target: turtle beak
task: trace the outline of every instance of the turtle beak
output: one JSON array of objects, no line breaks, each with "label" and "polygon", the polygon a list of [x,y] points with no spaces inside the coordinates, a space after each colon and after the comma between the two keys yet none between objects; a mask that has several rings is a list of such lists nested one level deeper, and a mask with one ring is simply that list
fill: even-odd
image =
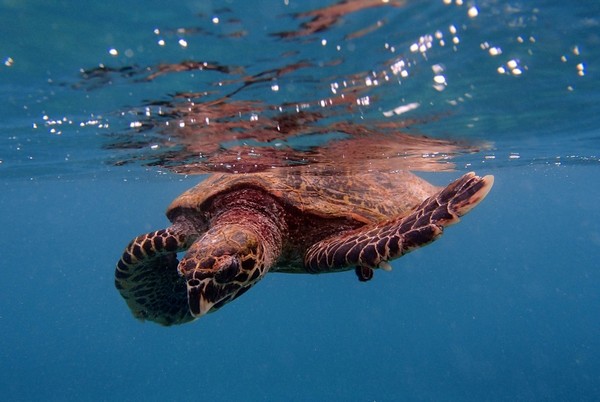
[{"label": "turtle beak", "polygon": [[234,292],[222,285],[217,283],[210,277],[202,281],[196,279],[192,279],[187,282],[188,303],[190,312],[193,317],[198,318],[206,314],[217,310],[227,303],[235,299],[247,291],[251,285],[245,287],[239,286],[235,286]]},{"label": "turtle beak", "polygon": [[193,317],[198,318],[210,312],[216,301],[208,299],[203,293],[202,289],[207,288],[205,287],[211,285],[203,282],[210,282],[210,278],[200,282],[198,280],[192,279],[187,282],[188,299],[188,303],[190,311]]},{"label": "turtle beak", "polygon": [[214,305],[214,303],[205,299],[205,298],[201,296],[199,300],[199,312],[197,316],[199,317],[207,313],[211,310]]}]

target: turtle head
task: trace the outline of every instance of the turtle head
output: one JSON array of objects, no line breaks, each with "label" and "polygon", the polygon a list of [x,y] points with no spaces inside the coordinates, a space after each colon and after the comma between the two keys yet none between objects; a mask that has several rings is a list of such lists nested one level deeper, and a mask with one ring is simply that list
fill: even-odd
[{"label": "turtle head", "polygon": [[199,317],[207,313],[215,311],[244,293],[264,276],[269,268],[265,266],[263,247],[256,234],[240,225],[231,225],[226,227],[210,230],[202,237],[192,245],[179,265],[179,272],[186,279],[189,310],[194,317]]}]

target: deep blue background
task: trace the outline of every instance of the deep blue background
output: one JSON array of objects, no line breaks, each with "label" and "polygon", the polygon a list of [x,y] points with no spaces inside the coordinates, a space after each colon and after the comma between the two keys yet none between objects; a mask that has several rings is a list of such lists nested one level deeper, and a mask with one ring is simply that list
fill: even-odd
[{"label": "deep blue background", "polygon": [[597,262],[600,239],[597,208],[600,188],[589,184],[597,179],[596,167],[497,169],[495,191],[460,224],[449,229],[441,240],[394,263],[393,273],[379,271],[369,284],[360,284],[351,273],[318,276],[270,275],[239,301],[188,326],[169,328],[136,322],[114,289],[112,268],[126,242],[140,232],[164,226],[163,208],[177,194],[194,180],[123,181],[119,180],[4,182],[0,199],[5,248],[0,296],[2,372],[0,387],[9,399],[153,399],[321,399],[358,400],[427,399],[592,399],[598,392],[600,369],[599,274]]}]

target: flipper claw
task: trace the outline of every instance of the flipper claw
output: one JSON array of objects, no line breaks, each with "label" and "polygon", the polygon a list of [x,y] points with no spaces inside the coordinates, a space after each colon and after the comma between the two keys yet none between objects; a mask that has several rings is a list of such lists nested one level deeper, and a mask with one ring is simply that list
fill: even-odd
[{"label": "flipper claw", "polygon": [[388,272],[392,271],[392,267],[389,263],[388,261],[382,261],[378,264],[378,268],[382,269],[383,270]]}]

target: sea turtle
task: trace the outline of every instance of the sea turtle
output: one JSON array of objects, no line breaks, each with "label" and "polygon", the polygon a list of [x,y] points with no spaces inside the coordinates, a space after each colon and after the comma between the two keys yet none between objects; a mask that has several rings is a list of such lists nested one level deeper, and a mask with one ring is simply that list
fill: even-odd
[{"label": "sea turtle", "polygon": [[[485,197],[493,185],[493,176],[478,177],[472,172],[464,175],[444,188],[439,188],[409,172],[372,172],[330,175],[302,174],[282,170],[247,174],[214,174],[175,199],[167,210],[167,216],[172,223],[170,227],[136,237],[126,248],[116,267],[115,280],[116,286],[135,316],[165,325],[182,324],[214,311],[243,294],[268,272],[303,273],[325,273],[354,269],[360,281],[370,280],[375,268],[390,270],[389,261],[431,242],[441,235],[444,227],[455,223]],[[186,255],[178,262],[177,253],[184,251]]]}]

